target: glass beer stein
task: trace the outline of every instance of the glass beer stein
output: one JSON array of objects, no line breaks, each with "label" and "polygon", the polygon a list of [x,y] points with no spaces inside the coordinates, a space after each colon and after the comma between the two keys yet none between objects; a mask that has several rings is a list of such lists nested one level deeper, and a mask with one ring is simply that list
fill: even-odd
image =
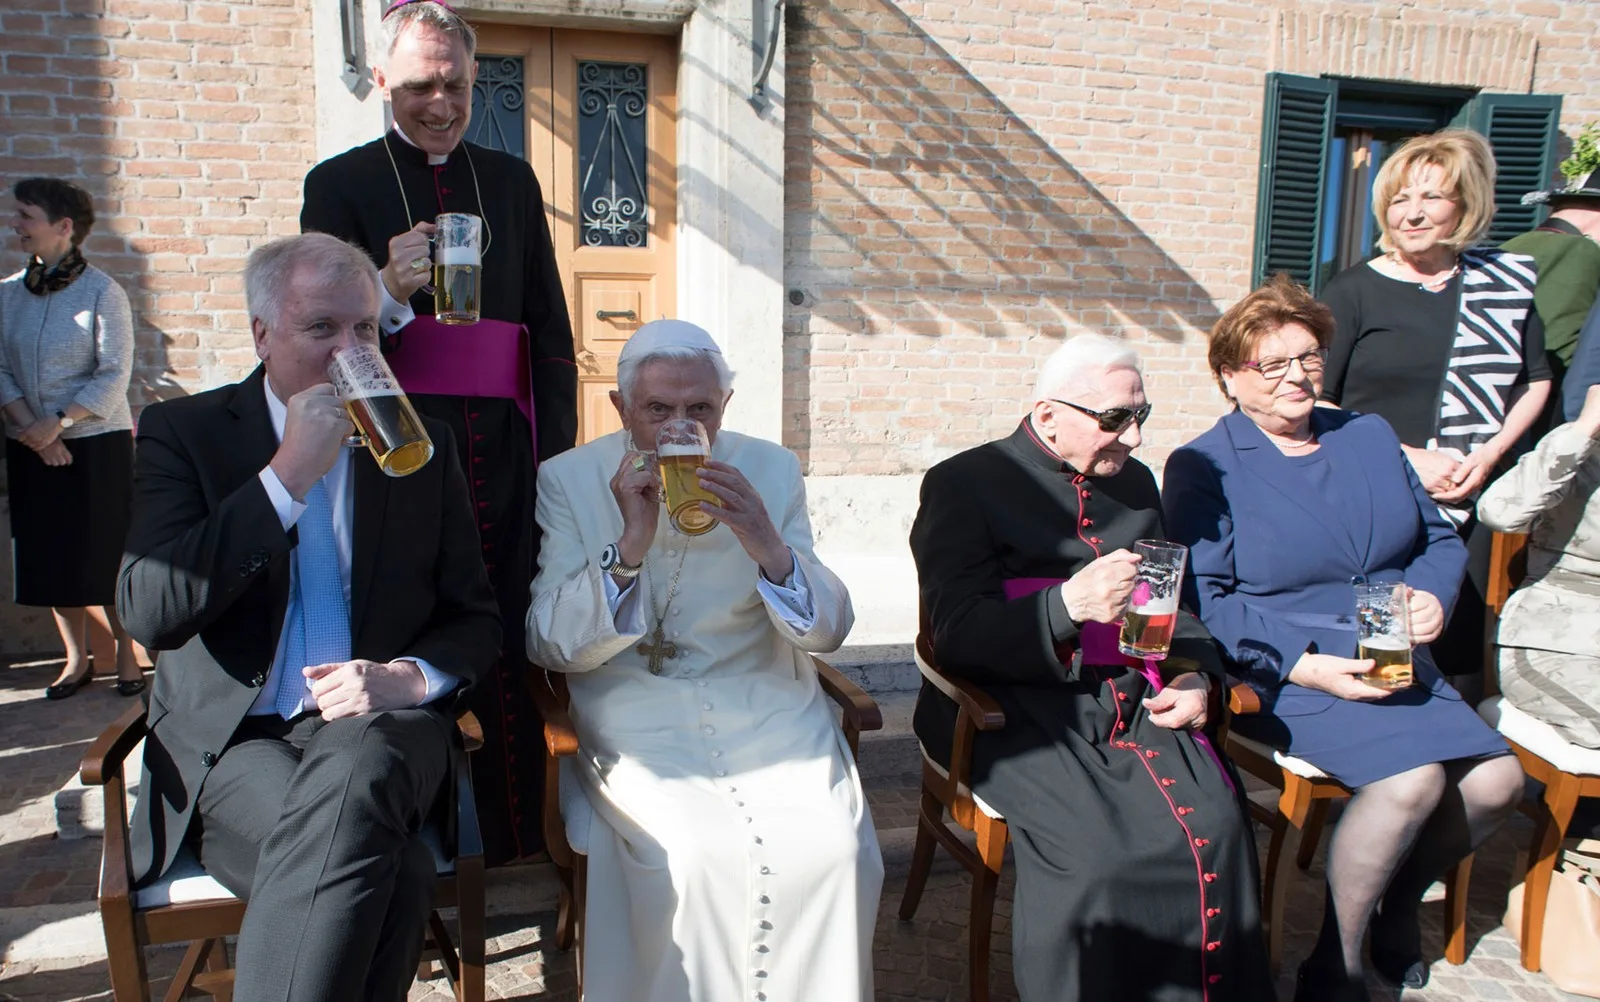
[{"label": "glass beer stein", "polygon": [[1364,583],[1355,583],[1358,639],[1357,659],[1373,659],[1375,664],[1373,669],[1361,677],[1363,682],[1377,688],[1389,690],[1403,689],[1413,684],[1412,648],[1407,587],[1402,583]]},{"label": "glass beer stein", "polygon": [[422,468],[433,456],[434,446],[419,418],[376,345],[361,344],[338,351],[329,366],[328,375],[358,432],[345,441],[347,445],[368,448],[385,474],[394,477],[406,476]]},{"label": "glass beer stein", "polygon": [[463,213],[445,213],[437,217],[434,238],[434,277],[435,317],[439,322],[450,325],[468,325],[479,322],[482,271],[481,264],[481,243],[482,221],[475,215]]},{"label": "glass beer stein", "polygon": [[1168,655],[1174,633],[1180,594],[1187,555],[1187,547],[1158,540],[1138,540],[1132,549],[1142,558],[1136,573],[1133,593],[1122,623],[1119,648],[1124,655],[1147,660],[1164,660]]},{"label": "glass beer stein", "polygon": [[720,500],[700,485],[697,469],[703,467],[710,458],[710,443],[704,427],[695,419],[679,418],[664,422],[658,430],[656,453],[663,489],[664,499],[672,526],[681,533],[691,536],[703,534],[716,527],[716,521],[699,507],[701,502],[721,506]]}]

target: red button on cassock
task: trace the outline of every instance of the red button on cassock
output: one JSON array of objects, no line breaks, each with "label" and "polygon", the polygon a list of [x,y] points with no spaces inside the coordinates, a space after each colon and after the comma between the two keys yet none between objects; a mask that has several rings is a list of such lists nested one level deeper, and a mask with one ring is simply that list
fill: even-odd
[{"label": "red button on cassock", "polygon": [[1208,883],[1214,882],[1218,876],[1215,872],[1203,874],[1203,880]]},{"label": "red button on cassock", "polygon": [[1176,809],[1178,816],[1185,816],[1193,812],[1193,808],[1181,806]]},{"label": "red button on cassock", "polygon": [[1213,941],[1206,944],[1206,950],[1209,952],[1213,952],[1220,947],[1220,941]]},{"label": "red button on cassock", "polygon": [[1152,759],[1158,757],[1160,753],[1153,749],[1151,750],[1147,750],[1145,753],[1147,757]]},{"label": "red button on cassock", "polygon": [[1223,977],[1219,974],[1213,974],[1208,976],[1208,984],[1219,984]]}]

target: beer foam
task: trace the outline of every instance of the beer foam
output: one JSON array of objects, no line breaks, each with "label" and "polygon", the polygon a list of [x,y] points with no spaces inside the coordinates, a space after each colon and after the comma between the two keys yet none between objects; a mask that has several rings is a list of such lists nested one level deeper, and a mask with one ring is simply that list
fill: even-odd
[{"label": "beer foam", "polygon": [[1360,647],[1374,650],[1395,651],[1409,651],[1411,646],[1401,638],[1393,635],[1382,634],[1369,637],[1360,641]]},{"label": "beer foam", "polygon": [[704,458],[706,454],[698,444],[667,443],[658,445],[658,456],[662,458],[668,458],[684,456],[691,456]]},{"label": "beer foam", "polygon": [[404,396],[404,392],[398,385],[378,385],[352,388],[347,392],[341,392],[341,396],[347,400],[361,400]]},{"label": "beer foam", "polygon": [[1155,597],[1133,609],[1138,613],[1151,616],[1171,614],[1177,612],[1178,602],[1178,597],[1175,593],[1167,596]]},{"label": "beer foam", "polygon": [[448,247],[437,249],[435,253],[436,264],[443,266],[460,266],[464,265],[475,266],[480,264],[481,257],[477,249],[469,247]]}]

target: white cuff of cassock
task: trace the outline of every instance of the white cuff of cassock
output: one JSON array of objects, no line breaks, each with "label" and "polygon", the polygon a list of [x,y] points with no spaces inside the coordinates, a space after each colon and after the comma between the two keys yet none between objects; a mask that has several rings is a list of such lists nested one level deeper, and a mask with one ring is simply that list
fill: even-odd
[{"label": "white cuff of cassock", "polygon": [[609,610],[617,633],[622,636],[635,635],[643,635],[648,629],[643,617],[641,604],[635,597],[637,590],[637,579],[629,583],[627,589],[619,589],[612,575],[601,571],[602,583]]},{"label": "white cuff of cassock", "polygon": [[259,472],[258,477],[264,488],[285,532],[292,528],[307,507],[305,503],[294,500],[270,465]]},{"label": "white cuff of cassock", "polygon": [[459,685],[461,680],[457,677],[440,671],[424,659],[413,657],[403,657],[395,660],[409,661],[416,665],[424,677],[427,687],[425,695],[416,705],[420,707],[433,702],[452,691]]},{"label": "white cuff of cassock", "polygon": [[770,608],[780,616],[789,627],[799,634],[807,633],[814,625],[815,611],[807,581],[799,560],[791,548],[790,552],[794,570],[781,586],[770,582],[758,571],[757,590]]},{"label": "white cuff of cassock", "polygon": [[415,312],[409,304],[397,302],[390,294],[386,286],[379,282],[381,299],[380,325],[386,334],[394,334],[415,319]]}]

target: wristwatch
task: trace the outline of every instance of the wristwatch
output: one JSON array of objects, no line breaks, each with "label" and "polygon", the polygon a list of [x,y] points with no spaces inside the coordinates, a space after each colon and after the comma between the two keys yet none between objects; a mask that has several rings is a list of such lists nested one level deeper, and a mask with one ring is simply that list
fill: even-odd
[{"label": "wristwatch", "polygon": [[59,423],[59,427],[63,430],[69,429],[76,423],[74,419],[68,416],[64,411],[58,410],[56,413]]},{"label": "wristwatch", "polygon": [[631,566],[623,564],[617,544],[613,543],[608,545],[603,549],[600,559],[600,565],[603,572],[623,578],[635,578],[641,572],[642,564]]}]

